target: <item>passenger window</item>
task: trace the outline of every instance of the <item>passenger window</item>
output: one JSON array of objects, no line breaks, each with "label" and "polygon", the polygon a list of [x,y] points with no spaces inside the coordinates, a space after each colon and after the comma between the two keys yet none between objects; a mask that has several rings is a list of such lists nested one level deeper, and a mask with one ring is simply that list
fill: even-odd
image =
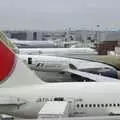
[{"label": "passenger window", "polygon": [[92,107],[92,104],[89,104],[89,107]]},{"label": "passenger window", "polygon": [[93,107],[96,107],[96,104],[93,104]]},{"label": "passenger window", "polygon": [[105,104],[105,107],[108,107],[108,104]]},{"label": "passenger window", "polygon": [[109,104],[109,107],[112,107],[112,104]]},{"label": "passenger window", "polygon": [[116,107],[116,104],[113,104],[114,107]]},{"label": "passenger window", "polygon": [[81,103],[81,107],[84,107],[83,103],[82,105]]},{"label": "passenger window", "polygon": [[97,104],[97,107],[100,107],[100,104]]},{"label": "passenger window", "polygon": [[101,104],[101,107],[104,107],[104,104]]}]

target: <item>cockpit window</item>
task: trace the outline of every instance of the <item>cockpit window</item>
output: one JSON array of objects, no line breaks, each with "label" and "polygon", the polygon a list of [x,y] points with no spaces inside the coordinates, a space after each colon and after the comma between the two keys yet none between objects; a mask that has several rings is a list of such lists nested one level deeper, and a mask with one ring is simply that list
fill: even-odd
[{"label": "cockpit window", "polygon": [[76,70],[77,69],[75,65],[71,64],[69,64],[69,68]]}]

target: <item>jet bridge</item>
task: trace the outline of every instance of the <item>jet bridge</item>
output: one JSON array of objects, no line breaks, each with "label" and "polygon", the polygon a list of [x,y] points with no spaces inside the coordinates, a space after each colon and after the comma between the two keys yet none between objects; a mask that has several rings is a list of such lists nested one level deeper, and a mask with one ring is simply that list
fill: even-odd
[{"label": "jet bridge", "polygon": [[55,118],[68,117],[69,111],[68,113],[69,109],[69,103],[66,101],[49,101],[47,102],[46,102],[40,111],[38,116],[40,116],[37,118]]}]

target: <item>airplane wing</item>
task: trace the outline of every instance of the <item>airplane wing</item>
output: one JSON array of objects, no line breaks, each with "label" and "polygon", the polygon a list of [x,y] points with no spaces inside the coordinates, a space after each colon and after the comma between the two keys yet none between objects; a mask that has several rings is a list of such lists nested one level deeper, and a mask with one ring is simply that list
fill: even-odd
[{"label": "airplane wing", "polygon": [[70,69],[66,69],[68,70],[64,70],[66,71],[73,74],[81,77],[81,79],[85,79],[85,81],[88,80],[88,81],[99,82],[120,82],[119,79],[118,79],[107,77],[100,75],[90,73],[86,72],[84,72],[76,70]]},{"label": "airplane wing", "polygon": [[90,61],[103,63],[109,65],[113,66],[117,69],[120,70],[120,61],[119,63],[120,59],[120,56],[115,56],[101,55],[97,55],[91,56],[93,55],[89,56],[75,56],[71,57],[67,56],[69,58],[79,59],[86,60]]}]

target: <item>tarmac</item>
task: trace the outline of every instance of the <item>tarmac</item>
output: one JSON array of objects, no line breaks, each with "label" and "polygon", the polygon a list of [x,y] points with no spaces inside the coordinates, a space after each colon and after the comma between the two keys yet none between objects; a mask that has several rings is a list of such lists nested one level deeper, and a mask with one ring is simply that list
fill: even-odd
[{"label": "tarmac", "polygon": [[31,119],[14,119],[17,120],[120,120],[120,116],[98,116],[96,117],[75,117],[61,118],[45,118]]}]

